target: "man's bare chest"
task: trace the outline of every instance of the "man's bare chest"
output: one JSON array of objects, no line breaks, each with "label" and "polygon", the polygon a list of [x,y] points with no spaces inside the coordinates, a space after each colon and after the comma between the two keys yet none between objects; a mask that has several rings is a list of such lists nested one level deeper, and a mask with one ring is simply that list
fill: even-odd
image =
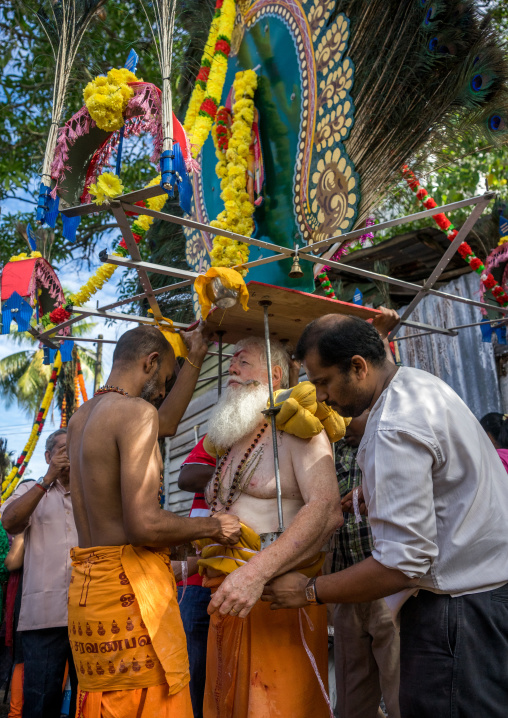
[{"label": "man's bare chest", "polygon": [[[262,499],[271,499],[276,497],[276,486],[272,437],[268,436],[247,455],[240,449],[234,447],[227,458],[219,468],[215,481],[219,488],[219,499],[223,505],[231,493],[238,494],[238,493]],[[292,465],[291,455],[279,438],[278,443],[279,463],[283,493],[290,499],[300,494]]]}]

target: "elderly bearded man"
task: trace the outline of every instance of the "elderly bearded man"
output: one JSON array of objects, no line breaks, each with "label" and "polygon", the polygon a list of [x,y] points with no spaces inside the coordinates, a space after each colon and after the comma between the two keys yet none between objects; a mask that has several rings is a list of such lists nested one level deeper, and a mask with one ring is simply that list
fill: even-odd
[{"label": "elderly bearded man", "polygon": [[[275,614],[259,600],[265,584],[276,576],[292,569],[297,570],[312,580],[319,571],[322,561],[320,551],[333,532],[343,521],[330,443],[324,431],[310,439],[302,439],[281,431],[277,434],[285,530],[274,542],[272,537],[261,543],[259,536],[274,533],[278,527],[278,517],[271,427],[261,412],[266,408],[269,393],[264,341],[252,338],[238,343],[230,365],[228,387],[210,416],[206,446],[219,449],[217,470],[207,486],[205,496],[213,514],[234,511],[243,524],[240,545],[233,549],[204,542],[200,564],[204,577],[203,585],[212,588],[204,711],[205,718],[263,718],[276,715],[298,718],[318,718],[331,715],[325,699],[327,680],[327,620],[324,606],[309,606],[305,614],[297,609]],[[281,345],[272,342],[272,376],[275,389],[288,387],[289,358]]]}]

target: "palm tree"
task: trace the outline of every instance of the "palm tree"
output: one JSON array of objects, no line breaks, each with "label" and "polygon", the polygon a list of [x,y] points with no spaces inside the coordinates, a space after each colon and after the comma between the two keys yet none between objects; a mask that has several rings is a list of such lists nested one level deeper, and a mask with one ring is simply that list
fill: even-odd
[{"label": "palm tree", "polygon": [[[7,408],[16,402],[22,410],[31,415],[35,414],[39,409],[51,372],[50,366],[43,364],[43,349],[37,346],[38,340],[27,332],[7,334],[13,343],[22,344],[28,341],[35,346],[11,354],[0,360],[0,390]],[[69,384],[74,392],[74,383],[75,359],[71,362],[63,365],[62,369],[63,375],[59,381],[67,390],[56,392],[57,402],[60,409],[65,394],[67,400],[68,416],[72,413],[72,406],[69,401]],[[93,377],[95,362],[95,356],[89,349],[79,347],[79,357],[85,378]],[[78,336],[86,335],[96,324],[91,322],[80,322],[73,325],[73,335]]]},{"label": "palm tree", "polygon": [[13,452],[7,450],[7,439],[0,438],[0,484],[8,474],[12,465],[12,458]]}]

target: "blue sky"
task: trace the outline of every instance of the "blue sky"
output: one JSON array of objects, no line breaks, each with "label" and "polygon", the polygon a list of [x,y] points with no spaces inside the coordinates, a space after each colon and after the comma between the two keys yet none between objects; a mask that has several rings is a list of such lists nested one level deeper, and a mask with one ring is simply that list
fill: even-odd
[{"label": "blue sky", "polygon": [[[15,461],[23,449],[31,430],[34,417],[26,414],[15,405],[7,408],[4,400],[0,396],[0,436],[8,439],[8,450],[13,451]],[[25,475],[37,478],[45,473],[44,445],[47,437],[60,426],[60,412],[52,407],[49,411],[44,428]],[[81,287],[100,264],[97,256],[90,271],[87,267],[79,267],[79,261],[59,272],[59,278],[63,286],[74,292]],[[87,336],[95,337],[100,334],[109,339],[117,339],[121,334],[137,325],[133,322],[119,321],[109,326],[101,319],[94,320],[96,325]],[[96,299],[101,304],[112,303],[116,298],[116,289],[123,272],[119,267],[108,283],[89,301],[89,306],[96,306]],[[8,336],[0,336],[0,359],[10,354],[34,346],[27,342],[25,347],[15,343]],[[111,367],[114,344],[103,344],[103,375],[106,379]],[[2,204],[2,212],[14,212],[22,209],[26,212],[27,204],[6,199]],[[93,386],[93,378],[86,381],[87,396],[92,396]],[[106,240],[98,247],[98,251],[107,246],[111,249],[111,239]],[[87,343],[80,346],[85,346],[94,351],[96,344]],[[121,307],[117,311],[124,311],[127,307]]]}]

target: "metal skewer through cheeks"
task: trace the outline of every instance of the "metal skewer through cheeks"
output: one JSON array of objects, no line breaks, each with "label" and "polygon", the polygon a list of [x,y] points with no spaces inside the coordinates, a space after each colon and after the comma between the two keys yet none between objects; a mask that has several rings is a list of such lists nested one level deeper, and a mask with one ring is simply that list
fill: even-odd
[{"label": "metal skewer through cheeks", "polygon": [[264,311],[264,324],[265,342],[267,365],[269,392],[269,408],[262,413],[271,419],[273,446],[274,466],[277,497],[277,504],[279,526],[276,533],[282,533],[284,530],[282,502],[280,475],[276,427],[276,414],[281,410],[275,406],[274,401],[270,339],[268,313],[268,307],[273,303],[268,300],[259,301],[259,305],[263,307]]}]

